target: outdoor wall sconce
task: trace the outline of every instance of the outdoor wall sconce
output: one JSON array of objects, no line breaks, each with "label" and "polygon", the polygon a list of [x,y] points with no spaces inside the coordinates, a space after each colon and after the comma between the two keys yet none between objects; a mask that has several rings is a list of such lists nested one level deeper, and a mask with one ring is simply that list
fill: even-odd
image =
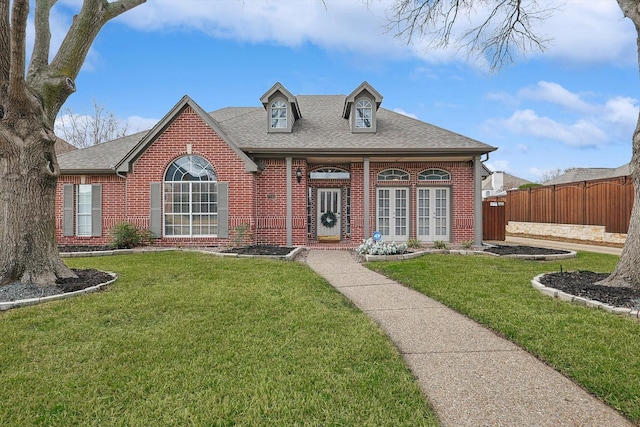
[{"label": "outdoor wall sconce", "polygon": [[296,171],[296,177],[297,183],[301,183],[302,176],[302,172],[300,168],[298,167]]}]

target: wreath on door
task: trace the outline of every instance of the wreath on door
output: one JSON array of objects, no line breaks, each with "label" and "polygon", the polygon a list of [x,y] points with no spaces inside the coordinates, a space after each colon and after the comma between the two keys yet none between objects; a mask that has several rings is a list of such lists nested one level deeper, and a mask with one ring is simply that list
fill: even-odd
[{"label": "wreath on door", "polygon": [[321,217],[321,222],[324,227],[331,228],[336,225],[337,221],[337,218],[335,214],[331,211],[326,211]]}]

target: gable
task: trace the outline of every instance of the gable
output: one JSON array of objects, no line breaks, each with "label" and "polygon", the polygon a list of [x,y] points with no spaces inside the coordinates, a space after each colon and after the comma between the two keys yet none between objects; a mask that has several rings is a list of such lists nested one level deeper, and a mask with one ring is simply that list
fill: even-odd
[{"label": "gable", "polygon": [[215,120],[187,96],[184,96],[176,106],[150,131],[140,141],[116,166],[116,172],[131,172],[135,161],[185,112],[191,111],[228,145],[231,150],[245,163],[245,172],[254,172],[258,171],[258,167],[237,145],[221,128]]}]

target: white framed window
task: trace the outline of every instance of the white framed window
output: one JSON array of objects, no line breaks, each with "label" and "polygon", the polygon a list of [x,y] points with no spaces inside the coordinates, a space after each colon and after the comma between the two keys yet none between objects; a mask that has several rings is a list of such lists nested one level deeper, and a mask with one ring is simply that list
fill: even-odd
[{"label": "white framed window", "polygon": [[409,174],[403,170],[397,169],[388,169],[378,173],[377,178],[378,181],[409,181]]},{"label": "white framed window", "polygon": [[218,190],[216,174],[211,164],[205,159],[196,155],[188,155],[178,159],[171,164],[167,170],[163,184],[164,216],[164,235],[174,237],[208,236],[213,237],[218,234]]},{"label": "white framed window", "polygon": [[278,129],[282,129],[287,128],[287,106],[285,102],[281,100],[276,100],[271,103],[271,119],[270,124],[271,128]]},{"label": "white framed window", "polygon": [[371,129],[373,125],[373,110],[372,105],[370,101],[365,99],[357,101],[356,106],[356,110],[355,127],[358,129]]},{"label": "white framed window", "polygon": [[92,236],[92,185],[77,185],[76,210],[76,236]]},{"label": "white framed window", "polygon": [[419,173],[418,176],[418,181],[443,181],[451,179],[451,174],[445,170],[433,168],[432,169],[428,169]]}]

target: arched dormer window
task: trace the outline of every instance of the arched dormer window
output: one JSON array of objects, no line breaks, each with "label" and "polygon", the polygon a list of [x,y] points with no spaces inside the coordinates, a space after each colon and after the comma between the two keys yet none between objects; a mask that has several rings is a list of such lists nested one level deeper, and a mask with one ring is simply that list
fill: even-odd
[{"label": "arched dormer window", "polygon": [[214,236],[218,235],[218,191],[216,174],[211,164],[205,158],[195,155],[188,155],[177,159],[166,170],[163,186],[164,214],[164,235],[175,237]]},{"label": "arched dormer window", "polygon": [[276,100],[271,103],[271,120],[270,124],[271,128],[276,129],[282,129],[287,128],[287,106],[285,102],[281,100]]},{"label": "arched dormer window", "polygon": [[359,129],[371,129],[373,124],[373,110],[371,102],[368,100],[364,99],[360,100],[356,103],[356,110],[355,127]]},{"label": "arched dormer window", "polygon": [[409,181],[409,174],[403,170],[397,169],[388,169],[383,171],[379,172],[377,177],[378,181]]},{"label": "arched dormer window", "polygon": [[428,169],[419,173],[418,176],[418,181],[443,181],[451,179],[451,174],[445,170],[433,168],[432,169]]}]

